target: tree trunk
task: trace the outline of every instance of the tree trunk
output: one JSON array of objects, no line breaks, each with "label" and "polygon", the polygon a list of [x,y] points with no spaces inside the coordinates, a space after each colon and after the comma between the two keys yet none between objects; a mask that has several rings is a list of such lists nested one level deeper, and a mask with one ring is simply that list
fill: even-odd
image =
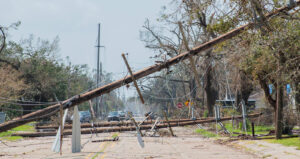
[{"label": "tree trunk", "polygon": [[[213,116],[213,107],[215,102],[213,96],[212,85],[211,81],[212,83],[212,68],[209,64],[205,65],[208,67],[206,73],[204,83],[204,87],[206,98],[206,104],[208,111],[208,116]],[[209,59],[206,60],[209,61]],[[207,61],[206,63],[208,63]]]},{"label": "tree trunk", "polygon": [[278,52],[279,58],[277,62],[277,76],[276,83],[277,87],[276,94],[276,111],[275,129],[275,133],[276,139],[280,139],[282,137],[283,123],[283,91],[284,83],[282,78],[282,74],[281,65],[282,67],[285,61],[284,56],[282,52]]},{"label": "tree trunk", "polygon": [[297,119],[298,126],[300,126],[300,88],[299,90],[300,86],[299,82],[295,82],[295,102]]},{"label": "tree trunk", "polygon": [[190,82],[190,91],[192,99],[195,101],[197,95],[197,91],[196,87],[198,87],[196,85],[195,78],[192,78]]},{"label": "tree trunk", "polygon": [[278,80],[277,84],[280,84],[280,85],[277,86],[277,95],[276,106],[275,119],[276,117],[275,124],[275,131],[276,139],[280,139],[282,136],[283,120],[283,86],[279,83],[279,81],[281,79],[276,79]]},{"label": "tree trunk", "polygon": [[299,82],[300,80],[297,82],[296,80],[295,85],[295,105],[297,110],[298,116],[300,112],[300,86]]},{"label": "tree trunk", "polygon": [[235,103],[234,103],[236,108],[237,108],[238,111],[242,110],[239,108],[239,104],[241,101],[241,95],[239,89],[240,88],[236,88],[235,93]]}]

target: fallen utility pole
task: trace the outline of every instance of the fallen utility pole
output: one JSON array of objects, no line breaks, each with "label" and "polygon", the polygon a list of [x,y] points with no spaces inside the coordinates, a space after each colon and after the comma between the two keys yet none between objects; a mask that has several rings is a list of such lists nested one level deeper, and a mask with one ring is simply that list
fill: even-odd
[{"label": "fallen utility pole", "polygon": [[[122,126],[133,126],[134,124],[133,122],[129,121],[123,121],[117,122],[118,121],[114,122],[101,122],[93,123],[93,125],[90,123],[85,123],[81,124],[81,128],[85,128],[100,127],[105,127]],[[36,126],[35,129],[58,129],[58,125],[46,125],[44,126]],[[172,119],[174,120],[169,120],[170,123],[174,122],[178,123],[176,122],[194,121],[191,119]],[[137,121],[138,125],[147,125],[152,124],[155,122],[153,121],[144,121],[143,123]],[[64,127],[64,129],[72,129],[72,124],[66,124]],[[166,121],[166,120],[162,120],[158,122],[165,123]],[[212,118],[203,118],[202,120],[205,120],[210,119]],[[199,121],[200,119],[194,119]]]},{"label": "fallen utility pole", "polygon": [[[91,132],[96,133],[104,133],[113,132],[132,131],[136,131],[136,126],[129,126],[125,127],[111,127],[107,128],[83,129],[81,130],[81,134],[90,134]],[[217,120],[213,119],[208,119],[206,120],[198,120],[182,122],[176,122],[168,124],[168,123],[157,124],[156,127],[156,129],[172,127],[176,127],[189,125],[193,125],[207,123],[215,122]],[[56,133],[54,132],[24,132],[22,133],[15,133],[11,135],[13,136],[32,137],[52,136],[55,136]],[[152,127],[152,125],[140,125],[140,130],[150,130]],[[248,118],[254,118],[258,117],[263,114],[261,113],[255,113],[257,114],[252,114],[248,115]],[[217,121],[225,121],[232,120],[232,117],[224,117],[222,118],[221,118]],[[69,130],[65,130],[64,133],[64,135],[71,135],[73,131]],[[236,116],[235,119],[240,119],[244,118],[240,115],[241,116]]]},{"label": "fallen utility pole", "polygon": [[[220,36],[198,46],[184,53],[178,55],[168,60],[163,63],[153,65],[148,67],[133,74],[133,77],[137,80],[153,73],[169,67],[182,61],[189,58],[189,56],[193,56],[198,54],[203,51],[209,49],[222,42],[232,38],[246,30],[254,27],[254,23],[248,23],[230,31]],[[82,103],[94,98],[110,92],[115,89],[132,82],[133,81],[131,76],[126,76],[126,77],[103,86],[82,94],[73,97],[62,102],[64,109],[66,109]],[[60,104],[55,104],[46,108],[36,111],[14,119],[1,124],[0,125],[0,132],[8,130],[35,120],[51,116],[58,112]],[[278,13],[286,12],[300,5],[300,0],[297,0],[293,6],[285,6],[266,14],[265,18],[270,18],[274,16],[278,15]]]}]

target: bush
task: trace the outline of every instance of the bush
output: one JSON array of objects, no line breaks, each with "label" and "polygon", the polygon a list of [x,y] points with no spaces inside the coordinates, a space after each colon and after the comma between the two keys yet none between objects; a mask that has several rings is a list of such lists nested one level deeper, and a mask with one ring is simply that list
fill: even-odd
[{"label": "bush", "polygon": [[[250,130],[251,130],[251,123],[248,118],[247,120],[246,118],[246,125],[247,131]],[[242,119],[240,123],[239,121],[239,129],[243,131],[243,121]]]},{"label": "bush", "polygon": [[261,116],[257,118],[257,122],[256,125],[273,125],[274,121],[274,112],[273,108],[262,108],[257,111],[264,113],[263,114],[262,116],[261,114]]},{"label": "bush", "polygon": [[208,110],[205,110],[203,113],[203,117],[206,118],[208,117]]},{"label": "bush", "polygon": [[220,116],[223,117],[221,116],[225,117],[235,115],[240,115],[242,114],[237,111],[237,110],[229,108],[221,108],[220,111]]}]

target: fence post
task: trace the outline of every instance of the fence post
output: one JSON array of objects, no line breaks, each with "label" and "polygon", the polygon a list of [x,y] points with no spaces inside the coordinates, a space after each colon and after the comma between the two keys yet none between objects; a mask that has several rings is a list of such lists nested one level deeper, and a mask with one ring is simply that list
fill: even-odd
[{"label": "fence post", "polygon": [[246,134],[247,134],[247,130],[246,121],[247,112],[244,100],[242,100],[242,110],[243,124],[243,128]]},{"label": "fence post", "polygon": [[216,126],[216,132],[218,135],[218,130],[217,127],[219,126],[217,126],[220,119],[220,115],[219,106],[216,106],[215,104],[215,112]]},{"label": "fence post", "polygon": [[254,122],[251,123],[252,129],[252,137],[255,137],[255,131]]}]

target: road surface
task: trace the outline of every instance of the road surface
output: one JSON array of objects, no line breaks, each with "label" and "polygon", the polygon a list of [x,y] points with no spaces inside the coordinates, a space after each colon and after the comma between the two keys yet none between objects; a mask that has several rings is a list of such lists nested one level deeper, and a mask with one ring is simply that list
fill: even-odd
[{"label": "road surface", "polygon": [[113,142],[101,142],[95,143],[89,141],[108,138],[107,139],[116,133],[106,133],[98,134],[98,137],[89,135],[82,135],[82,139],[81,143],[85,145],[80,153],[71,153],[71,136],[64,137],[63,148],[63,152],[62,156],[51,151],[52,143],[54,141],[54,137],[27,138],[16,142],[6,142],[7,146],[3,144],[0,144],[0,158],[10,159],[20,158],[33,159],[37,158],[52,159],[60,158],[87,159],[93,159],[97,158],[102,159],[177,159],[197,159],[201,158],[206,159],[238,159],[245,158],[249,159],[258,158],[258,157],[245,151],[224,145],[221,145],[199,135],[194,133],[195,128],[183,127],[173,129],[177,137],[143,137],[145,147],[141,148],[137,140],[136,133],[134,132],[128,132],[118,133],[119,137],[119,141]]}]

